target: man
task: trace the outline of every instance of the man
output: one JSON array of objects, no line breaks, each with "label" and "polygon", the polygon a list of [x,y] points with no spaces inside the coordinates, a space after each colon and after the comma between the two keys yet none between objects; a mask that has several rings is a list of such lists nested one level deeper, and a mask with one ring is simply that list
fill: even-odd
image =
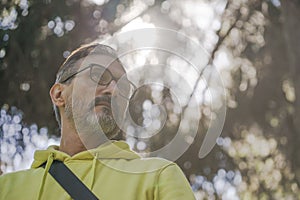
[{"label": "man", "polygon": [[[195,199],[192,191],[184,175],[178,166],[172,162],[163,159],[155,158],[144,159],[129,149],[128,145],[123,140],[118,140],[122,134],[123,122],[129,99],[131,98],[135,89],[133,84],[127,79],[125,71],[114,50],[108,46],[97,44],[90,44],[79,48],[72,53],[62,65],[57,74],[57,80],[50,90],[50,94],[54,107],[56,117],[61,128],[61,139],[60,146],[51,146],[46,150],[36,151],[31,169],[4,175],[0,177],[0,200],[10,200],[20,199],[24,200],[41,199],[71,199],[70,195],[58,181],[50,173],[51,169],[57,161],[60,161],[80,179],[68,185],[72,187],[76,182],[82,182],[99,200],[177,200],[190,200]],[[64,174],[57,174],[64,179]]]}]

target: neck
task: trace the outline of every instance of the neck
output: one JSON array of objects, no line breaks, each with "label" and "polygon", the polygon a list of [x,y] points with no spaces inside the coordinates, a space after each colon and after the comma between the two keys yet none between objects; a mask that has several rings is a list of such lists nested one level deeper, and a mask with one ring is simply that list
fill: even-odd
[{"label": "neck", "polygon": [[78,134],[73,128],[67,127],[62,124],[61,135],[61,140],[59,150],[66,153],[71,156],[72,156],[80,152],[87,150],[87,148],[85,147]]},{"label": "neck", "polygon": [[74,125],[68,121],[66,121],[62,120],[61,136],[61,140],[59,150],[66,153],[71,156],[86,150],[95,148],[104,143],[108,140],[105,136],[101,137],[100,135],[96,134],[89,134],[85,132],[80,132],[80,134],[77,130],[79,129],[74,128]]}]

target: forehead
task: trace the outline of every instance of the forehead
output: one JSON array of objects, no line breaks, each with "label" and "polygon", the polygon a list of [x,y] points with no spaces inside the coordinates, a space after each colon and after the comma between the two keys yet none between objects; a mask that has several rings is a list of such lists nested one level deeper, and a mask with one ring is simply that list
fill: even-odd
[{"label": "forehead", "polygon": [[102,66],[108,69],[116,76],[121,76],[126,72],[124,68],[120,62],[117,59],[107,55],[96,54],[92,54],[78,60],[75,64],[78,69],[79,70],[84,68],[91,64],[97,64]]}]

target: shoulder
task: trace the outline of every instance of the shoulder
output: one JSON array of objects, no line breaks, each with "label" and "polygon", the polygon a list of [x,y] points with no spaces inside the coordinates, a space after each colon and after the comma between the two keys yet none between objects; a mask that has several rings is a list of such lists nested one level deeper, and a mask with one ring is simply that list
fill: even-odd
[{"label": "shoulder", "polygon": [[6,182],[4,183],[11,183],[9,182],[16,184],[20,183],[21,184],[35,177],[39,177],[38,175],[43,173],[43,169],[41,168],[37,168],[39,169],[34,169],[22,170],[20,171],[3,174],[0,177],[0,183]]},{"label": "shoulder", "polygon": [[40,189],[41,178],[43,173],[43,169],[37,168],[39,169],[32,169],[20,171],[4,174],[0,176],[0,186],[1,190],[0,195],[0,199],[23,199],[25,200],[30,199],[34,199],[36,198],[35,194],[39,187]]},{"label": "shoulder", "polygon": [[159,199],[165,200],[169,199],[178,200],[184,199],[189,200],[194,200],[195,198],[188,181],[180,167],[174,162],[159,158],[145,158],[143,159],[136,159],[136,163],[142,162],[143,166],[147,166],[149,171],[152,170],[153,173],[154,171],[156,190],[156,195],[160,197]]}]

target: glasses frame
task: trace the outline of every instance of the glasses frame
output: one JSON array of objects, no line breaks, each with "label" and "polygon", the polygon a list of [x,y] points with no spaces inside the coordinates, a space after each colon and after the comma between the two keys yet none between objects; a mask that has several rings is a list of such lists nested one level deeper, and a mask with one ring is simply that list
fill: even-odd
[{"label": "glasses frame", "polygon": [[[104,86],[108,86],[113,80],[117,83],[120,80],[114,76],[113,75],[110,70],[109,70],[105,67],[101,65],[94,63],[92,63],[77,72],[71,74],[71,75],[64,79],[59,81],[59,83],[64,83],[73,78],[78,74],[86,70],[86,69],[90,69],[89,78],[98,85]],[[92,69],[93,67],[97,67],[102,68],[109,73],[109,74],[111,78],[107,83],[103,84],[102,84],[98,81],[93,79],[92,76]],[[131,93],[129,97],[125,95],[123,95],[120,88],[118,86],[119,92],[120,90],[119,94],[124,98],[128,100],[130,100],[134,95],[137,87],[129,80],[127,79],[129,83],[132,87],[133,88],[133,92]],[[101,78],[100,76],[100,78],[99,81]]]}]

